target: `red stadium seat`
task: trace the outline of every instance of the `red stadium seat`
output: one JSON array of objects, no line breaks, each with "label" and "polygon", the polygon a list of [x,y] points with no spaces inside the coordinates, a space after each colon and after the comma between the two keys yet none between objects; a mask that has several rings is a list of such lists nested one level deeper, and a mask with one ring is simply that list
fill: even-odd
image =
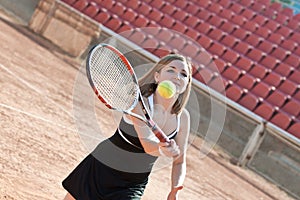
[{"label": "red stadium seat", "polygon": [[270,42],[270,41],[265,40],[263,41],[258,45],[257,44],[257,48],[263,51],[268,54],[269,53],[273,51],[277,46],[278,45],[274,45],[276,44]]},{"label": "red stadium seat", "polygon": [[249,5],[249,8],[257,12],[257,13],[261,13],[262,11],[266,9],[266,5],[265,5],[260,2],[255,1],[250,7]]},{"label": "red stadium seat", "polygon": [[245,17],[246,19],[250,20],[255,16],[256,16],[257,13],[256,12],[252,10],[247,8],[249,6],[245,6],[247,7],[242,11],[241,15]]},{"label": "red stadium seat", "polygon": [[270,73],[261,80],[266,83],[275,87],[279,86],[284,80],[286,78],[281,76],[275,72],[272,72]]},{"label": "red stadium seat", "polygon": [[247,20],[244,16],[240,15],[235,15],[231,18],[231,22],[240,26],[242,26]]},{"label": "red stadium seat", "polygon": [[212,24],[211,26],[209,23],[208,23],[204,21],[197,26],[196,27],[195,29],[201,33],[206,34],[207,34],[212,30],[213,30]]},{"label": "red stadium seat", "polygon": [[242,25],[242,29],[243,27],[244,29],[249,31],[252,32],[256,31],[260,25],[253,21],[247,21]]},{"label": "red stadium seat", "polygon": [[238,102],[239,104],[252,111],[257,107],[262,100],[251,93],[249,92],[243,96]]},{"label": "red stadium seat", "polygon": [[257,35],[253,34],[249,35],[247,38],[246,37],[244,41],[251,45],[255,47],[259,45],[263,40],[264,42],[264,38],[261,37]]},{"label": "red stadium seat", "polygon": [[147,37],[146,34],[139,30],[137,30],[132,34],[130,35],[129,40],[130,40],[135,43],[135,44],[140,45],[145,41]]},{"label": "red stadium seat", "polygon": [[[151,11],[152,11],[152,7],[145,2],[141,2],[140,6],[136,8],[136,12],[145,16],[148,16]],[[129,2],[132,0],[128,1]]]},{"label": "red stadium seat", "polygon": [[129,8],[127,8],[123,15],[121,17],[127,21],[129,22],[133,22],[137,17],[138,15],[133,9]]},{"label": "red stadium seat", "polygon": [[288,79],[298,84],[300,84],[300,77],[299,79],[300,75],[300,71],[296,70],[294,70],[292,74],[288,77]]},{"label": "red stadium seat", "polygon": [[246,55],[246,56],[256,62],[258,62],[263,59],[266,55],[264,52],[258,49],[251,49]]},{"label": "red stadium seat", "polygon": [[167,3],[163,0],[153,0],[148,4],[151,5],[153,7],[158,8],[156,9],[160,9]]},{"label": "red stadium seat", "polygon": [[288,77],[295,69],[295,68],[282,62],[280,62],[279,65],[277,65],[275,69],[273,69],[276,73],[280,74],[285,77]]},{"label": "red stadium seat", "polygon": [[267,68],[272,69],[273,69],[278,65],[279,65],[280,62],[281,61],[272,56],[266,55],[264,58],[259,61],[259,63]]},{"label": "red stadium seat", "polygon": [[292,99],[289,100],[282,108],[282,110],[288,113],[293,116],[298,116],[300,113],[300,102],[297,100],[292,98]]},{"label": "red stadium seat", "polygon": [[238,68],[242,70],[244,70],[248,72],[249,71],[254,67],[254,62],[248,58],[243,56],[240,56],[238,60],[234,65]]},{"label": "red stadium seat", "polygon": [[277,13],[277,11],[269,7],[266,7],[266,9],[264,9],[261,13],[265,16],[271,19],[275,18]]},{"label": "red stadium seat", "polygon": [[240,88],[238,85],[234,84],[230,86],[226,89],[226,97],[227,97],[236,102],[238,102],[240,98],[248,92],[247,90]]},{"label": "red stadium seat", "polygon": [[232,85],[233,83],[232,81],[228,80],[225,79],[220,76],[213,78],[207,85],[209,86],[209,87],[222,94],[225,95],[226,89]]},{"label": "red stadium seat", "polygon": [[279,12],[278,14],[277,12],[276,18],[274,20],[280,24],[283,25],[285,25],[286,22],[289,21],[290,17],[284,14]]},{"label": "red stadium seat", "polygon": [[185,33],[187,31],[188,27],[184,24],[178,20],[177,19],[173,27],[172,28],[173,30],[181,33]]},{"label": "red stadium seat", "polygon": [[273,32],[275,32],[280,26],[281,25],[277,22],[273,20],[270,19],[262,26],[265,27],[272,31]]},{"label": "red stadium seat", "polygon": [[198,5],[203,8],[207,8],[211,3],[211,1],[209,0],[202,0],[200,1],[196,1],[197,5]]},{"label": "red stadium seat", "polygon": [[83,13],[92,18],[94,18],[98,13],[100,9],[99,8],[97,4],[93,2],[91,2],[83,11]]},{"label": "red stadium seat", "polygon": [[214,40],[219,41],[224,37],[225,37],[226,33],[219,29],[215,28],[216,29],[211,30],[208,34],[209,37]]},{"label": "red stadium seat", "polygon": [[247,43],[242,41],[240,41],[233,47],[233,51],[234,50],[243,55],[246,55],[253,47]]},{"label": "red stadium seat", "polygon": [[287,131],[296,137],[300,139],[300,121],[297,121],[289,127]]},{"label": "red stadium seat", "polygon": [[116,2],[112,7],[110,10],[111,12],[121,17],[122,17],[122,16],[124,13],[126,9],[126,8],[122,3],[118,2]]},{"label": "red stadium seat", "polygon": [[230,66],[231,66],[231,64],[226,62],[221,59],[214,59],[212,63],[211,63],[206,67],[208,67],[212,70],[218,72],[216,73],[221,73],[225,70]]},{"label": "red stadium seat", "polygon": [[259,14],[260,13],[256,13],[256,14],[251,21],[252,21],[260,25],[261,26],[263,26],[269,19],[268,18],[264,16]]},{"label": "red stadium seat", "polygon": [[266,99],[266,101],[275,106],[279,107],[279,108],[283,106],[286,101],[291,97],[289,96],[288,96],[279,90],[276,90],[270,94]]},{"label": "red stadium seat", "polygon": [[188,28],[184,34],[193,40],[196,41],[201,37],[201,34],[197,31],[190,27],[188,27]]},{"label": "red stadium seat", "polygon": [[170,40],[168,45],[169,45],[174,48],[175,48],[179,51],[185,46],[186,42],[186,41],[181,35],[175,34],[173,38]]},{"label": "red stadium seat", "polygon": [[167,43],[168,42],[169,42],[174,35],[174,33],[169,29],[162,27],[164,28],[161,28],[157,35],[155,35],[156,38]]},{"label": "red stadium seat", "polygon": [[144,27],[148,26],[149,22],[150,23],[148,19],[143,15],[138,15],[132,23],[134,26],[139,27]]},{"label": "red stadium seat", "polygon": [[236,82],[236,84],[243,88],[248,89],[248,90],[252,89],[254,85],[260,81],[260,79],[258,79],[249,74],[245,74],[241,76]]},{"label": "red stadium seat", "polygon": [[215,42],[206,50],[208,51],[214,55],[216,55],[220,57],[223,55],[226,49],[226,47],[219,43]]},{"label": "red stadium seat", "polygon": [[274,124],[284,130],[286,130],[288,128],[292,121],[292,118],[288,115],[282,112],[279,112],[275,114],[270,120],[270,122]]},{"label": "red stadium seat", "polygon": [[159,22],[163,17],[163,13],[158,10],[159,9],[153,8],[147,16],[148,18],[156,22]]},{"label": "red stadium seat", "polygon": [[223,7],[222,11],[224,8],[227,8],[233,4],[231,0],[220,0],[218,3]]},{"label": "red stadium seat", "polygon": [[284,38],[281,34],[277,33],[271,33],[267,39],[269,41],[275,44],[279,45],[283,42]]},{"label": "red stadium seat", "polygon": [[204,34],[200,36],[200,39],[199,37],[197,41],[204,49],[208,49],[213,43],[213,40],[205,35]]},{"label": "red stadium seat", "polygon": [[268,28],[264,27],[259,27],[254,33],[261,37],[266,38],[268,38],[271,33],[271,32]]},{"label": "red stadium seat", "polygon": [[77,1],[75,0],[61,0],[64,2],[69,5],[71,5]]},{"label": "red stadium seat", "polygon": [[94,2],[96,2],[99,6],[100,4],[100,7],[108,9],[108,10],[112,8],[115,3],[115,1],[111,0],[105,0],[107,1],[99,0],[94,0]]},{"label": "red stadium seat", "polygon": [[98,22],[102,24],[105,24],[110,18],[110,13],[104,8],[102,9],[100,9],[99,13],[93,18]]},{"label": "red stadium seat", "polygon": [[174,5],[168,2],[167,1],[161,9],[162,12],[171,16],[176,12],[178,8]]},{"label": "red stadium seat", "polygon": [[125,4],[123,5],[127,5],[125,6],[134,10],[136,10],[141,4],[142,3],[138,0],[132,0],[128,1],[126,0],[123,2],[121,2]]},{"label": "red stadium seat", "polygon": [[182,22],[188,17],[188,13],[186,11],[179,9],[177,9],[172,16],[173,18]]},{"label": "red stadium seat", "polygon": [[131,35],[133,32],[134,28],[129,22],[125,21],[124,21],[120,28],[117,30],[118,34],[122,35],[123,37],[128,38],[130,34]]},{"label": "red stadium seat", "polygon": [[122,23],[122,21],[118,16],[114,15],[105,23],[105,26],[114,31],[117,32],[117,30],[121,27]]},{"label": "red stadium seat", "polygon": [[283,14],[289,17],[290,18],[292,18],[294,14],[294,10],[292,8],[288,7],[283,7],[281,11],[281,14]]},{"label": "red stadium seat", "polygon": [[188,4],[188,1],[184,0],[176,0],[174,3],[175,7],[176,5],[177,7],[182,9],[185,10],[185,8]]},{"label": "red stadium seat", "polygon": [[266,98],[269,94],[275,90],[275,87],[267,85],[267,84],[262,82],[258,82],[251,90],[251,92],[257,96],[262,98]]},{"label": "red stadium seat", "polygon": [[[275,50],[271,52],[270,55],[278,59],[283,61],[284,60],[289,57],[290,53],[290,52],[280,47],[278,47],[274,49]],[[295,61],[297,60],[292,60]],[[291,56],[290,58],[292,58]],[[290,64],[289,62],[288,64]]]},{"label": "red stadium seat", "polygon": [[194,28],[195,27],[201,23],[201,20],[196,17],[192,15],[188,15],[183,22],[185,24],[190,27]]},{"label": "red stadium seat", "polygon": [[181,53],[186,56],[189,57],[193,58],[198,54],[200,50],[199,47],[190,41],[188,41],[186,45],[182,48]]},{"label": "red stadium seat", "polygon": [[224,35],[221,40],[218,41],[223,44],[229,48],[233,48],[236,44],[238,44],[240,40],[236,38],[229,34]]},{"label": "red stadium seat", "polygon": [[218,13],[218,15],[224,19],[231,20],[232,18],[235,14],[232,10],[224,8],[221,12]]},{"label": "red stadium seat", "polygon": [[206,21],[214,15],[215,14],[213,14],[210,12],[204,9],[205,10],[201,10],[201,12],[197,13],[196,16],[197,17],[200,19],[204,21]]},{"label": "red stadium seat", "polygon": [[285,60],[283,62],[294,67],[299,69],[300,63],[300,58],[299,56],[294,54],[290,54],[290,52],[288,51],[284,51],[286,50],[282,51],[284,55],[282,55],[283,58],[285,54],[286,55]]},{"label": "red stadium seat", "polygon": [[245,72],[244,71],[237,68],[233,66],[229,66],[231,67],[225,68],[227,69],[222,72],[222,76],[229,80],[232,80],[234,82],[238,80]]},{"label": "red stadium seat", "polygon": [[203,68],[203,69],[198,72],[199,73],[194,74],[194,78],[201,82],[205,84],[209,84],[209,83],[213,78],[214,76],[218,76],[217,74],[213,72],[206,68]]},{"label": "red stadium seat", "polygon": [[220,29],[223,31],[228,33],[229,34],[230,34],[237,29],[238,29],[239,26],[229,21],[225,21],[219,28]]},{"label": "red stadium seat", "polygon": [[241,40],[243,40],[251,34],[251,32],[242,28],[236,28],[238,29],[234,30],[231,34],[237,38]]},{"label": "red stadium seat", "polygon": [[175,23],[175,19],[174,19],[168,15],[164,14],[162,19],[158,22],[160,24],[164,27],[169,28],[173,27],[173,26]]},{"label": "red stadium seat", "polygon": [[151,52],[155,52],[156,49],[159,48],[159,41],[154,38],[155,37],[149,37],[149,36],[142,42],[141,47]]},{"label": "red stadium seat", "polygon": [[263,118],[267,120],[270,120],[271,118],[274,114],[277,109],[270,104],[264,101],[263,101],[254,109],[254,113],[255,113]]},{"label": "red stadium seat", "polygon": [[232,64],[235,64],[240,57],[240,54],[230,49],[226,49],[224,54],[220,57],[224,60]]},{"label": "red stadium seat", "polygon": [[288,38],[292,40],[293,40],[299,44],[300,42],[300,32],[293,32],[293,34]]},{"label": "red stadium seat", "polygon": [[288,95],[293,95],[296,91],[300,89],[299,87],[300,87],[297,83],[295,83],[292,81],[288,79],[287,79],[277,88],[281,91]]},{"label": "red stadium seat", "polygon": [[[213,60],[213,56],[205,51],[199,51],[197,55],[195,57],[194,55],[194,60],[198,63],[204,66],[207,66],[209,69],[209,65]],[[210,70],[213,71],[215,70]]]},{"label": "red stadium seat", "polygon": [[288,39],[284,39],[284,41],[280,44],[280,48],[281,47],[289,51],[293,51],[297,48],[298,44],[294,41]]},{"label": "red stadium seat", "polygon": [[292,52],[298,56],[300,56],[300,46],[298,44],[297,48]]},{"label": "red stadium seat", "polygon": [[228,8],[238,15],[239,14],[243,11],[244,8],[245,7],[237,3],[233,3],[233,5],[232,3],[230,7],[228,7]]},{"label": "red stadium seat", "polygon": [[271,72],[271,70],[259,64],[253,64],[253,65],[249,71],[249,73],[255,77],[262,79],[263,78],[269,73]]},{"label": "red stadium seat", "polygon": [[293,30],[296,30],[299,26],[300,28],[300,21],[296,20],[291,18],[288,22],[286,26]]},{"label": "red stadium seat", "polygon": [[247,7],[251,6],[254,2],[254,0],[240,0],[239,3],[240,4],[246,7]]},{"label": "red stadium seat", "polygon": [[211,4],[205,9],[209,10],[209,11],[214,13],[217,14],[221,12],[223,8],[222,5],[221,5],[218,3],[211,2]]},{"label": "red stadium seat", "polygon": [[275,10],[279,12],[280,11],[282,10],[282,4],[278,2],[272,2],[270,6],[270,8]]},{"label": "red stadium seat", "polygon": [[188,2],[188,3],[185,9],[188,13],[194,16],[203,10],[202,9],[202,8],[195,4],[191,2]]},{"label": "red stadium seat", "polygon": [[88,0],[77,0],[72,6],[78,10],[81,11],[83,11],[89,4]]}]

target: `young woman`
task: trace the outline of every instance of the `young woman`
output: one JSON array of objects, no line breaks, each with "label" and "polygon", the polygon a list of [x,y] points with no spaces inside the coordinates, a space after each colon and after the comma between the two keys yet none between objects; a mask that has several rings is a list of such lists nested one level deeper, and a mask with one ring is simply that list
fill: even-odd
[{"label": "young woman", "polygon": [[[139,83],[144,100],[154,120],[170,139],[170,143],[163,143],[159,141],[145,124],[139,120],[130,116],[124,115],[120,122],[119,126],[114,135],[100,143],[73,171],[63,182],[63,186],[68,192],[64,200],[139,200],[142,196],[147,183],[150,172],[157,158],[162,155],[173,158],[172,166],[171,185],[168,200],[178,200],[178,192],[182,187],[186,172],[186,152],[190,128],[190,119],[189,114],[185,107],[188,100],[191,88],[192,76],[192,69],[191,64],[185,57],[178,54],[169,54],[156,63],[153,68],[140,79]],[[172,97],[168,99],[161,97],[156,89],[158,84],[165,80],[170,80],[176,85],[176,94]],[[140,106],[136,106],[133,111],[139,114],[143,113]]]}]

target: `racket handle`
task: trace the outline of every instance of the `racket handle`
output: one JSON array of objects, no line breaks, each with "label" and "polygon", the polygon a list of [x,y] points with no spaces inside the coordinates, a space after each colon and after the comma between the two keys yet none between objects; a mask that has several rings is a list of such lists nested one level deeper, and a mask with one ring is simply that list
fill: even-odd
[{"label": "racket handle", "polygon": [[170,142],[169,138],[165,135],[163,131],[155,124],[153,124],[152,129],[152,131],[155,135],[160,141],[161,142]]}]

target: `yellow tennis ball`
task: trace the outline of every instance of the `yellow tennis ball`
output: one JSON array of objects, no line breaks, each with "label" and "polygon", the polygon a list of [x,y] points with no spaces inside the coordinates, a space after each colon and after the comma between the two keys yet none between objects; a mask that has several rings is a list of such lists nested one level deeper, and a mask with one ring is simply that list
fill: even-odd
[{"label": "yellow tennis ball", "polygon": [[173,82],[169,81],[170,80],[166,80],[161,82],[160,82],[157,87],[158,93],[163,97],[167,99],[171,98],[175,95],[176,91],[176,87]]}]

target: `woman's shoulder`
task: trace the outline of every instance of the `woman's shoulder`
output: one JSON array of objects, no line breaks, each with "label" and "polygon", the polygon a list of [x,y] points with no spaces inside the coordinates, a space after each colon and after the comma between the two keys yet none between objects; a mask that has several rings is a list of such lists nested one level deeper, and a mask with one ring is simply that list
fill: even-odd
[{"label": "woman's shoulder", "polygon": [[180,114],[181,121],[182,120],[190,120],[190,113],[189,112],[185,107]]}]

